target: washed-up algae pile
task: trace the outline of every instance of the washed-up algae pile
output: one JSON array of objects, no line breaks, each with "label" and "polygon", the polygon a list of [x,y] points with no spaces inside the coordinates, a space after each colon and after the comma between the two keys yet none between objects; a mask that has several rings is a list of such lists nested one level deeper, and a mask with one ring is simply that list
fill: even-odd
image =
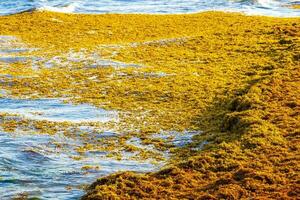
[{"label": "washed-up algae pile", "polygon": [[[31,98],[63,98],[72,103],[87,103],[107,109],[117,110],[120,114],[118,121],[94,125],[115,130],[123,134],[113,140],[107,141],[92,140],[85,134],[81,135],[87,142],[79,151],[83,152],[93,149],[109,149],[119,156],[118,151],[140,152],[138,159],[147,158],[162,159],[152,151],[145,151],[141,148],[129,145],[125,141],[131,138],[140,138],[142,145],[150,145],[160,150],[169,150],[172,156],[167,165],[161,171],[144,174],[125,172],[101,178],[90,186],[83,199],[246,199],[297,199],[300,192],[299,158],[300,106],[300,18],[277,18],[248,16],[232,13],[211,12],[183,15],[77,15],[46,12],[33,12],[4,17],[0,17],[0,35],[14,36],[28,48],[35,49],[28,53],[19,53],[23,56],[36,58],[0,66],[1,78],[0,85],[6,97]],[[42,121],[16,120],[7,114],[2,114],[0,126],[8,132],[12,132],[16,129],[28,129],[33,128],[43,133],[55,134],[59,130],[63,130],[67,136],[70,124]],[[178,148],[171,145],[165,140],[155,137],[155,134],[169,131],[200,131],[188,146]]]}]

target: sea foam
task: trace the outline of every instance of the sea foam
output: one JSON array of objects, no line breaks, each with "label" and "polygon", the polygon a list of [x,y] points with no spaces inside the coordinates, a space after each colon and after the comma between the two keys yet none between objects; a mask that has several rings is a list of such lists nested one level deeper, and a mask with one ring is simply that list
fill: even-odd
[{"label": "sea foam", "polygon": [[263,15],[272,16],[291,17],[300,16],[300,9],[292,9],[288,6],[295,4],[299,4],[299,1],[291,0],[213,0],[155,0],[103,0],[99,1],[93,0],[79,0],[75,1],[67,0],[18,0],[12,1],[8,0],[4,0],[0,2],[0,15],[12,14],[34,9],[51,11],[55,12],[72,13],[90,13],[94,14],[101,13],[148,13],[161,14],[184,13],[191,13],[205,11],[209,10],[242,12],[246,14],[255,15]]}]

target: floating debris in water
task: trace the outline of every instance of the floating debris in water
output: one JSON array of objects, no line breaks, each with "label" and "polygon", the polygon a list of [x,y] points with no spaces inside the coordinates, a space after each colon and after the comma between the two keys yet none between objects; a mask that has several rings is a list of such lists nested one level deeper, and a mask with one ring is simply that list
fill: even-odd
[{"label": "floating debris in water", "polygon": [[23,62],[29,59],[28,57],[22,57],[10,56],[6,56],[4,57],[0,57],[0,62],[8,63]]},{"label": "floating debris in water", "polygon": [[179,147],[183,147],[191,143],[192,141],[193,136],[197,135],[201,133],[201,131],[186,131],[182,132],[174,131],[170,131],[168,132],[164,132],[156,134],[153,135],[153,138],[166,139],[167,141],[169,140],[174,146]]},{"label": "floating debris in water", "polygon": [[4,35],[0,35],[0,54],[14,53],[18,53],[28,51],[32,49],[27,48],[25,44],[21,42],[18,38],[14,36]]},{"label": "floating debris in water", "polygon": [[[105,155],[95,154],[87,154],[79,160],[73,159],[77,154],[75,147],[81,143],[68,138],[58,136],[54,137],[46,135],[26,134],[11,134],[0,132],[0,197],[2,199],[8,199],[20,193],[26,192],[29,197],[36,197],[44,199],[77,199],[85,192],[81,189],[82,184],[87,184],[101,176],[107,175],[119,171],[129,171],[145,172],[154,170],[157,166],[147,162],[128,160],[115,160],[112,158],[106,158]],[[53,142],[61,142],[69,146],[66,150],[58,150]],[[71,190],[66,190],[67,186]]]},{"label": "floating debris in water", "polygon": [[78,66],[78,65],[87,68],[109,67],[117,68],[134,67],[141,67],[143,66],[138,64],[132,63],[127,63],[119,61],[114,60],[110,57],[116,53],[115,52],[111,52],[111,56],[103,56],[96,53],[95,52],[89,53],[84,50],[78,51],[80,52],[71,51],[65,54],[63,54],[59,56],[55,56],[51,58],[47,59],[44,59],[41,66],[43,66],[47,68],[56,67],[67,67],[71,65]]},{"label": "floating debris in water", "polygon": [[31,49],[26,47],[26,45],[22,43],[19,39],[13,36],[0,36],[0,64],[7,64],[30,61],[37,61],[41,59],[35,57],[23,55],[19,55],[22,53],[26,53],[26,52],[30,53],[37,49]]}]

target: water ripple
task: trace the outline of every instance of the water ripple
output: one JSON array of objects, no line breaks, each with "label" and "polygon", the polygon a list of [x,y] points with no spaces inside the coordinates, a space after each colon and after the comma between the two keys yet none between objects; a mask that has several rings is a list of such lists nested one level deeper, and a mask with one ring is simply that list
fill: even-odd
[{"label": "water ripple", "polygon": [[295,9],[289,9],[286,5],[299,4],[299,1],[291,0],[103,0],[99,1],[93,0],[79,0],[75,1],[69,0],[13,0],[15,1],[7,0],[2,0],[0,3],[0,15],[12,14],[34,9],[50,10],[51,11],[69,13],[158,13],[162,14],[167,13],[187,13],[212,10],[238,11],[253,15],[286,16],[284,17],[300,16],[300,11]]}]

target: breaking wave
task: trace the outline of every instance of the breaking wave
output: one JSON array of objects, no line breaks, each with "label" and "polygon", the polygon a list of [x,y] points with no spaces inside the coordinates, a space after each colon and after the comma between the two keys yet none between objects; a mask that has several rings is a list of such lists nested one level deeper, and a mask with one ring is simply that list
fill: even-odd
[{"label": "breaking wave", "polygon": [[71,13],[91,13],[95,14],[100,13],[153,13],[157,14],[174,13],[190,13],[211,10],[217,10],[241,12],[252,15],[282,16],[285,17],[300,16],[300,10],[294,9],[290,9],[289,6],[295,4],[299,4],[300,1],[290,0],[103,0],[99,1],[93,0],[79,0],[75,1],[67,0],[18,0],[12,1],[8,0],[0,1],[0,15],[6,15],[35,10],[44,10],[56,12]]}]

